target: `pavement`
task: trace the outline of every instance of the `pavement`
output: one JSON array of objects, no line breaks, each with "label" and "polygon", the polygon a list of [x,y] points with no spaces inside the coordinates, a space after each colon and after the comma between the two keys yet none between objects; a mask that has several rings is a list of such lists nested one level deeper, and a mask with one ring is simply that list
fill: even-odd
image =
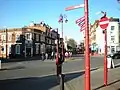
[{"label": "pavement", "polygon": [[[104,75],[103,77],[104,72],[103,68],[95,69],[91,69],[91,90],[120,90],[120,71],[119,73],[120,69],[120,64],[119,64],[117,65],[116,65],[114,69],[108,69],[108,85],[106,86],[104,86]],[[83,71],[79,72],[77,73],[79,73],[79,77],[75,77],[77,78],[71,80],[67,82],[65,82],[65,90],[85,90],[84,87],[85,86],[84,83],[84,74],[80,74],[85,72]],[[52,90],[59,90],[59,86],[57,86],[51,89]],[[75,73],[71,73],[72,76],[72,74],[74,75]],[[67,78],[68,77],[64,78],[67,79]]]}]

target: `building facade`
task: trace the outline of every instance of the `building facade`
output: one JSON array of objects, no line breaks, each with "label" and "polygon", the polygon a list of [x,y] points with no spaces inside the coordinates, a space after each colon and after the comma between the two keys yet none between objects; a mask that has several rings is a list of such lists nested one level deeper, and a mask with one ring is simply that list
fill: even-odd
[{"label": "building facade", "polygon": [[[107,47],[108,53],[113,53],[119,51],[120,51],[120,25],[119,18],[111,18],[109,24],[108,28],[107,29],[107,45],[108,49]],[[104,42],[105,44],[104,40],[104,36],[103,31],[100,27],[99,25],[96,32],[96,42],[97,44],[99,49],[99,53],[102,54],[104,53]]]},{"label": "building facade", "polygon": [[50,29],[52,28],[47,25],[42,23],[38,24],[33,23],[28,26],[22,27],[22,28],[6,29],[0,30],[0,50],[1,48],[0,57],[3,58],[18,58],[23,57],[21,58],[26,57],[24,58],[29,57],[31,57],[39,55],[39,56],[43,53],[52,53],[50,52],[55,51],[55,41],[57,37],[57,35],[58,35],[60,39],[60,35],[55,31],[57,30]]},{"label": "building facade", "polygon": [[89,34],[90,38],[89,37],[90,41],[90,44],[91,50],[97,52],[98,50],[96,40],[96,30],[98,26],[98,20],[96,20],[91,26],[90,24],[90,28],[89,32],[90,30]]}]

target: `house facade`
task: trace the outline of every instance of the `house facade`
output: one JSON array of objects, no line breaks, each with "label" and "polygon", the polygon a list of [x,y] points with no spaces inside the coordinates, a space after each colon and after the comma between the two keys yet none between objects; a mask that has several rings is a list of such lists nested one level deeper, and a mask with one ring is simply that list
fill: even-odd
[{"label": "house facade", "polygon": [[96,20],[91,26],[90,24],[90,28],[89,32],[90,30],[89,35],[90,39],[89,37],[90,41],[91,50],[97,52],[98,50],[97,44],[96,41],[96,30],[98,26],[98,20]]},{"label": "house facade", "polygon": [[19,57],[23,58],[36,56],[40,55],[39,56],[43,53],[52,53],[50,52],[55,51],[55,41],[57,37],[57,34],[60,38],[60,36],[56,31],[56,30],[51,29],[49,26],[41,23],[39,24],[38,24],[33,23],[28,26],[27,26],[20,28],[6,29],[0,30],[0,50],[1,48],[0,57],[3,58],[21,58]]},{"label": "house facade", "polygon": [[[120,23],[119,18],[111,18],[107,29],[107,45],[108,49],[107,47],[108,53],[113,53],[119,51],[120,51]],[[103,31],[100,27],[99,25],[96,31],[96,42],[98,46],[99,50],[99,53],[102,54],[104,53],[104,36]]]}]

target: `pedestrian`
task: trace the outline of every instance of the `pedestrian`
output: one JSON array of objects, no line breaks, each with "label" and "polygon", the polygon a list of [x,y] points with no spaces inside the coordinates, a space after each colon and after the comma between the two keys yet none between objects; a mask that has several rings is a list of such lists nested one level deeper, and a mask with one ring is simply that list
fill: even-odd
[{"label": "pedestrian", "polygon": [[52,51],[51,56],[52,61],[53,59],[53,57],[54,53]]},{"label": "pedestrian", "polygon": [[44,61],[44,53],[42,51],[42,61]]},{"label": "pedestrian", "polygon": [[47,61],[48,57],[48,54],[47,53],[45,55]]},{"label": "pedestrian", "polygon": [[65,55],[66,58],[68,58],[68,52],[66,52]]}]

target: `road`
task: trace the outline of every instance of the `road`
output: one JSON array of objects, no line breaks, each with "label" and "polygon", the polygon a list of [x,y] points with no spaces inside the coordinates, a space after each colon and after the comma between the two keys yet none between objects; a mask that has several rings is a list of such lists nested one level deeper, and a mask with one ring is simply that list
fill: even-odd
[{"label": "road", "polygon": [[[29,61],[9,63],[5,63],[2,65],[4,69],[0,71],[0,86],[2,89],[0,90],[9,90],[7,89],[14,90],[53,90],[52,88],[58,85],[56,81],[56,77],[55,72],[56,74],[56,68],[55,61],[49,61],[51,60],[42,61],[38,60],[36,61]],[[84,57],[80,57],[79,59],[73,60],[68,61],[63,64],[63,72],[66,73],[66,81],[68,81],[77,77],[85,73],[81,70],[84,70]],[[103,57],[91,57],[91,68],[102,68],[103,66]],[[115,64],[116,64],[120,63],[120,62],[119,58],[118,60],[114,60]]]}]

